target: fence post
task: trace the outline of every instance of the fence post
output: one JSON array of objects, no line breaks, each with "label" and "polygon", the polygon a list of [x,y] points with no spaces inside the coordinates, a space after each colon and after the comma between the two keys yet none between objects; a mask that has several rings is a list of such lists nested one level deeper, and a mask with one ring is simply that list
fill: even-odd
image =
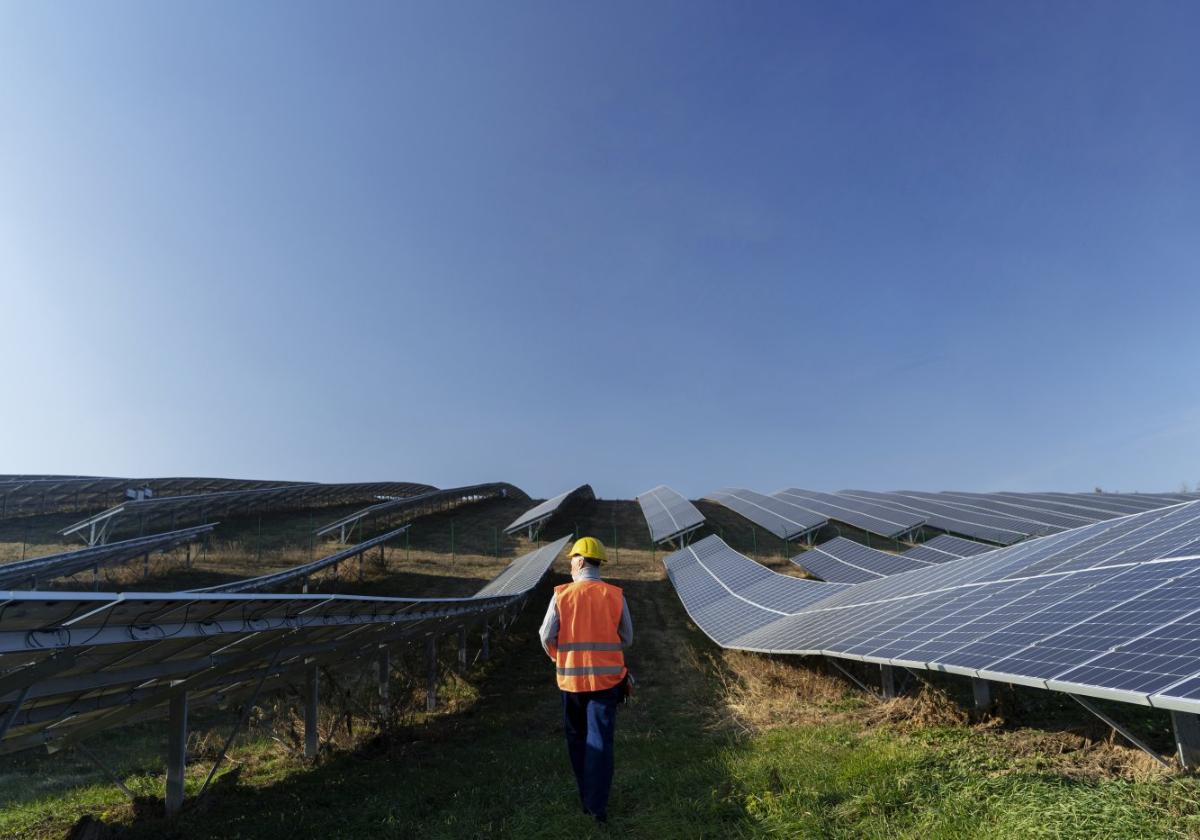
[{"label": "fence post", "polygon": [[437,696],[436,692],[437,686],[437,655],[436,638],[433,634],[427,637],[428,676],[427,687],[427,711],[432,712],[436,710]]},{"label": "fence post", "polygon": [[319,683],[318,666],[314,663],[310,663],[306,670],[305,697],[304,695],[305,707],[304,723],[305,727],[305,758],[312,759],[316,757],[318,750],[318,717]]}]

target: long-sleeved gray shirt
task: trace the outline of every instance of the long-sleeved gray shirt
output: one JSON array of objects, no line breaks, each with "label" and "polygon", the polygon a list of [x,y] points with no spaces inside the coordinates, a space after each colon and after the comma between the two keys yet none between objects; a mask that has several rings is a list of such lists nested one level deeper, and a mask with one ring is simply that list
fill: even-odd
[{"label": "long-sleeved gray shirt", "polygon": [[[550,646],[557,643],[560,622],[556,598],[552,596],[545,616],[539,632],[541,643],[547,654],[551,655]],[[623,595],[622,600],[622,610],[618,626],[618,633],[623,648],[631,647],[633,636],[633,629],[627,602]],[[599,569],[590,565],[585,565],[578,573],[573,575],[573,582],[585,580],[601,580]]]}]

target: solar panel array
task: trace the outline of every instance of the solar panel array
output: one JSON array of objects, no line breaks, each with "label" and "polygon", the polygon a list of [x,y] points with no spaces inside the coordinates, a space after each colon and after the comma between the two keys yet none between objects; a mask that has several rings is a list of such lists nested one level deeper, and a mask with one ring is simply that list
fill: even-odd
[{"label": "solar panel array", "polygon": [[566,537],[520,557],[474,596],[455,598],[410,598],[337,595],[193,593],[56,593],[8,592],[0,596],[0,719],[6,726],[0,750],[6,752],[38,745],[67,745],[103,729],[158,713],[171,699],[187,691],[190,705],[229,695],[268,677],[279,677],[323,661],[341,663],[376,653],[381,645],[442,631],[471,619],[478,620],[518,602],[536,585],[570,538]]},{"label": "solar panel array", "polygon": [[163,496],[125,501],[99,513],[74,523],[59,532],[64,535],[81,535],[90,546],[105,541],[116,529],[136,522],[138,529],[168,523],[173,528],[181,522],[204,521],[212,517],[238,515],[260,512],[304,509],[362,502],[381,495],[412,496],[416,493],[427,493],[425,485],[390,482],[343,484],[296,484],[183,495]]},{"label": "solar panel array", "polygon": [[791,577],[774,572],[730,549],[719,537],[712,535],[666,557],[663,562],[685,608],[697,626],[718,644],[734,648],[743,636],[771,625],[776,621],[851,587]]},{"label": "solar panel array", "polygon": [[873,502],[891,510],[908,512],[925,516],[927,525],[949,532],[1002,545],[1009,545],[1032,536],[1053,532],[1053,527],[1001,514],[992,514],[967,510],[948,504],[906,496],[899,493],[881,493],[870,491],[851,490],[842,492],[846,495]]},{"label": "solar panel array", "polygon": [[764,495],[744,488],[728,488],[708,494],[705,499],[716,502],[730,509],[781,539],[788,541],[810,534],[827,523],[827,517],[780,498]]},{"label": "solar panel array", "polygon": [[[23,475],[0,475],[0,519],[15,516],[95,509],[118,504],[127,498],[126,491],[149,489],[154,496],[187,495],[271,487],[308,485],[312,482],[209,478],[166,477],[152,478],[135,478],[82,476]],[[432,489],[425,485],[407,484],[412,488]]]},{"label": "solar panel array", "polygon": [[278,591],[294,581],[302,581],[307,585],[308,580],[319,571],[335,566],[356,556],[360,557],[366,551],[396,538],[409,530],[410,525],[404,525],[317,560],[273,573],[204,588],[191,591],[238,593],[253,591],[270,590]]},{"label": "solar panel array", "polygon": [[[724,646],[773,653],[814,654],[954,673],[1187,712],[1200,712],[1200,503],[1192,502],[1100,522],[958,560],[838,589],[830,594],[780,609],[778,595],[793,586],[752,581],[742,567],[751,562],[713,536],[667,557],[665,565],[685,606],[701,629]],[[719,593],[724,609],[712,610],[713,593]]]},{"label": "solar panel array", "polygon": [[902,553],[903,557],[929,563],[941,563],[958,558],[977,555],[995,549],[995,546],[977,542],[946,534],[940,534],[923,543]]},{"label": "solar panel array", "polygon": [[966,512],[1013,517],[1042,527],[1045,533],[1083,526],[1107,517],[1086,513],[1082,511],[1070,512],[1056,511],[1034,503],[999,499],[983,494],[972,496],[955,493],[927,493],[916,491],[904,491],[901,495],[916,500],[933,501]]},{"label": "solar panel array", "polygon": [[777,498],[797,505],[829,519],[849,525],[868,533],[891,539],[900,539],[920,528],[926,521],[923,515],[888,508],[848,496],[790,488],[772,494]]},{"label": "solar panel array", "polygon": [[671,488],[663,484],[636,497],[644,517],[653,541],[656,544],[683,537],[702,526],[705,521],[703,514],[683,496]]},{"label": "solar panel array", "polygon": [[35,588],[42,583],[59,578],[68,577],[87,570],[97,571],[102,567],[123,563],[146,554],[167,551],[200,539],[212,531],[217,523],[213,523],[74,551],[58,553],[0,565],[0,590],[27,586]]},{"label": "solar panel array", "polygon": [[594,500],[595,496],[590,485],[585,484],[570,490],[566,491],[533,507],[525,512],[504,529],[504,533],[511,535],[522,530],[529,531],[531,537],[561,510],[577,502],[588,500]]},{"label": "solar panel array", "polygon": [[462,505],[494,498],[529,499],[526,493],[513,485],[501,482],[473,485],[432,491],[413,496],[385,499],[318,528],[315,532],[318,536],[338,532],[340,541],[346,542],[355,528],[359,528],[366,522],[384,516],[391,518],[399,517],[409,519],[435,512],[449,510]]},{"label": "solar panel array", "polygon": [[897,555],[871,548],[843,537],[838,537],[815,546],[791,559],[792,563],[803,568],[819,579],[830,582],[847,583],[859,583],[927,566],[927,562],[911,558],[907,555]]}]

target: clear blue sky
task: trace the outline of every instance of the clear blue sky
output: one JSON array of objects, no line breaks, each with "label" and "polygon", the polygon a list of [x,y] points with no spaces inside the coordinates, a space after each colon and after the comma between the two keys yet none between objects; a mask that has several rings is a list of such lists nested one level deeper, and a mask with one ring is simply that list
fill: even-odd
[{"label": "clear blue sky", "polygon": [[221,475],[314,480],[412,479],[440,485],[507,479],[542,497],[588,480],[602,497],[628,497],[662,481],[694,496],[727,484],[757,488],[1170,489],[1200,481],[1200,56],[1198,3],[390,3],[0,3],[0,276],[4,396],[0,472]]}]

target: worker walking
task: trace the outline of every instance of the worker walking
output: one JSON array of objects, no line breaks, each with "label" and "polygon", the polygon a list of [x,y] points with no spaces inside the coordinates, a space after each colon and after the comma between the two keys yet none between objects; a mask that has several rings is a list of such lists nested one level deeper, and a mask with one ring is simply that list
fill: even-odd
[{"label": "worker walking", "polygon": [[603,544],[592,536],[576,540],[569,553],[573,583],[556,586],[539,634],[544,650],[556,662],[557,682],[561,692],[566,742],[584,811],[601,823],[607,822],[607,808],[614,767],[614,737],[616,708],[628,683],[623,650],[632,644],[632,624],[627,604],[620,588],[600,580],[600,564],[607,558]]}]

